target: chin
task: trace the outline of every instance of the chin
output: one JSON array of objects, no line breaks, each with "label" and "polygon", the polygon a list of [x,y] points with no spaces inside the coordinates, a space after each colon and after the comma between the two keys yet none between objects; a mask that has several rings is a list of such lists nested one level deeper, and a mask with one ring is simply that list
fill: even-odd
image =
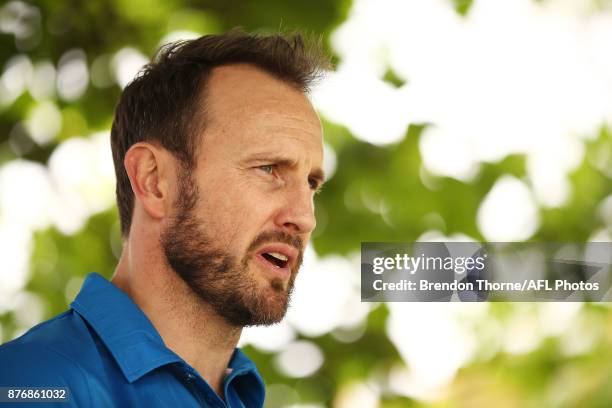
[{"label": "chin", "polygon": [[280,314],[284,315],[288,307],[289,299],[289,295],[285,289],[279,291],[274,288],[269,288],[266,294],[264,295],[265,297],[264,303],[266,304],[266,308],[271,312],[275,311]]},{"label": "chin", "polygon": [[251,309],[252,319],[251,326],[262,325],[271,325],[280,322],[284,317],[288,308],[290,294],[285,290],[287,289],[278,290],[268,283],[268,287],[260,293],[260,297],[257,306]]}]

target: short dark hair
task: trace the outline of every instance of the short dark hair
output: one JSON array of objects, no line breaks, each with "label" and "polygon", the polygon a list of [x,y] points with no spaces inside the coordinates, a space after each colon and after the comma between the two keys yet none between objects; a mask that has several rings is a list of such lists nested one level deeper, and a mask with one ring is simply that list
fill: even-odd
[{"label": "short dark hair", "polygon": [[116,193],[123,238],[129,235],[134,205],[134,195],[123,163],[126,152],[133,144],[143,141],[156,142],[172,153],[179,161],[183,169],[191,170],[195,167],[198,148],[198,136],[205,127],[205,88],[212,69],[218,66],[239,63],[247,63],[259,68],[306,93],[314,81],[318,79],[329,64],[320,47],[320,41],[305,41],[299,33],[286,36],[281,34],[267,35],[248,34],[238,27],[224,34],[204,36],[193,40],[174,42],[161,47],[151,62],[144,67],[133,81],[124,89],[116,109],[111,132],[111,146],[116,176]]}]

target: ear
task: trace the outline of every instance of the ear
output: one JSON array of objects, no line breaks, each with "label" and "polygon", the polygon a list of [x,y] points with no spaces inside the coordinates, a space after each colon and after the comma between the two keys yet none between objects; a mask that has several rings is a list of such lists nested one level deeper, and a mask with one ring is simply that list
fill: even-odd
[{"label": "ear", "polygon": [[154,219],[160,219],[164,217],[172,204],[171,200],[172,198],[169,190],[171,173],[171,159],[170,155],[166,150],[149,143],[142,142],[132,145],[126,153],[124,160],[124,164],[135,197],[135,201],[140,203],[147,214]]}]

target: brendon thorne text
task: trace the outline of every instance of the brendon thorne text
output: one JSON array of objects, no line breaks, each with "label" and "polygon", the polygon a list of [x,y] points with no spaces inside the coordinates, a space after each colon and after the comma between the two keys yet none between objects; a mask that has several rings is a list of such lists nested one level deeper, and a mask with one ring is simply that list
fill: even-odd
[{"label": "brendon thorne text", "polygon": [[493,282],[483,279],[477,279],[473,282],[458,281],[446,282],[433,282],[423,279],[416,281],[411,281],[404,279],[397,282],[385,282],[382,280],[373,280],[373,289],[376,291],[468,291],[489,292],[512,291],[516,292],[527,291],[599,291],[599,282],[585,282],[583,281],[575,282],[559,279],[552,281],[540,279],[527,279],[517,282]]}]

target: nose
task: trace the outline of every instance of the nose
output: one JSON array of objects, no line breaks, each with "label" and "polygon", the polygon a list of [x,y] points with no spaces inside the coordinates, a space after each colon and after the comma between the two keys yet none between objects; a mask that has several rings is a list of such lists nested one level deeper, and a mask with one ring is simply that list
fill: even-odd
[{"label": "nose", "polygon": [[305,182],[305,186],[300,185],[288,191],[285,197],[282,208],[280,209],[276,218],[276,222],[279,227],[289,233],[294,234],[310,234],[314,229],[316,225],[316,221],[314,213],[314,209],[313,192]]}]

